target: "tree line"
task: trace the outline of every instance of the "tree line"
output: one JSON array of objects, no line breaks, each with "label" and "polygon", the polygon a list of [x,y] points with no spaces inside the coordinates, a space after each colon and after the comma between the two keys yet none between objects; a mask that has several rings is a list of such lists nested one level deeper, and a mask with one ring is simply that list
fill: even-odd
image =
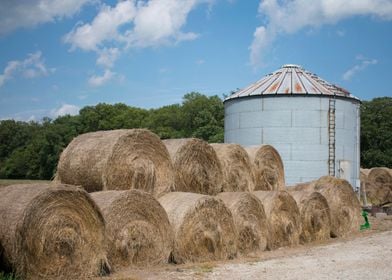
[{"label": "tree line", "polygon": [[[224,130],[224,109],[222,99],[217,96],[206,96],[195,92],[184,95],[182,104],[175,104],[155,109],[145,109],[133,107],[120,103],[112,105],[102,103],[94,106],[86,106],[80,110],[79,115],[73,116],[68,115],[59,117],[55,119],[44,118],[41,122],[26,122],[11,120],[0,121],[0,178],[19,179],[51,179],[55,172],[60,153],[74,137],[80,134],[94,131],[127,128],[148,128],[163,139],[175,138],[194,137],[217,143],[223,142]],[[392,98],[386,97],[363,102],[361,109],[361,165],[365,167],[382,166],[392,167]]]}]

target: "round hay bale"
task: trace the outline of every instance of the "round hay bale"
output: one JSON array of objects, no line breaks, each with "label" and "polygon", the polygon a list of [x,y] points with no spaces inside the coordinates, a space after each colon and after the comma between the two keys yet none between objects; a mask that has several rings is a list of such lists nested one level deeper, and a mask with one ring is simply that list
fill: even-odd
[{"label": "round hay bale", "polygon": [[159,199],[159,201],[166,211],[173,228],[175,238],[174,249],[172,253],[172,263],[198,262],[231,259],[235,257],[237,252],[237,234],[232,215],[230,211],[220,199],[210,196],[192,193],[178,192],[173,192],[167,194]]},{"label": "round hay bale", "polygon": [[251,193],[260,199],[264,207],[269,227],[269,236],[267,248],[271,250],[281,247],[295,245],[299,244],[299,238],[301,231],[301,222],[299,209],[293,197],[287,191],[256,191]]},{"label": "round hay bale", "polygon": [[0,189],[0,242],[3,248],[2,258],[4,262],[0,265],[6,267],[20,277],[24,279],[85,279],[91,276],[101,275],[110,271],[106,258],[105,241],[105,226],[103,218],[99,210],[88,194],[83,189],[72,186],[44,184],[30,184],[26,185],[13,185]]},{"label": "round hay bale", "polygon": [[222,191],[222,185],[223,177],[221,165],[214,149],[206,142],[202,140],[193,138],[187,139],[171,139],[163,141],[167,148],[171,157],[173,163],[173,167],[175,171],[175,185],[176,191],[190,192],[211,195],[215,195]]},{"label": "round hay bale", "polygon": [[295,191],[289,191],[290,195],[294,198],[300,211],[301,220],[302,224],[302,229],[300,237],[301,244],[314,241],[326,240],[330,237],[331,223],[330,211],[328,203],[324,196],[317,192]]},{"label": "round hay bale", "polygon": [[157,135],[145,129],[120,129],[122,130],[102,131],[88,133],[80,135],[73,140],[62,153],[57,167],[58,178],[64,183],[83,186],[89,192],[104,190],[117,190],[140,189],[150,193],[157,197],[173,189],[174,179],[172,166],[167,149]]},{"label": "round hay bale", "polygon": [[361,216],[361,207],[358,199],[350,183],[345,180],[329,176],[324,176],[319,179],[306,184],[302,184],[291,189],[293,190],[312,191],[320,192],[326,199],[330,208],[331,218],[331,237],[341,237],[353,232],[358,231],[363,220]]},{"label": "round hay bale", "polygon": [[238,234],[238,251],[243,255],[247,255],[266,250],[268,235],[268,225],[266,216],[263,205],[259,199],[251,193],[243,192],[225,192],[217,195],[217,198],[221,199],[230,210],[233,216],[234,221]]},{"label": "round hay bale", "polygon": [[262,145],[260,146],[253,146],[245,148],[248,153],[250,158],[253,165],[255,181],[255,186],[254,190],[285,190],[284,166],[281,158],[277,150],[273,147],[269,145]]},{"label": "round hay bale", "polygon": [[236,144],[224,144],[221,143],[217,144],[211,144],[215,151],[221,164],[223,173],[223,182],[222,191],[226,192],[247,191],[252,191],[254,188],[254,180],[252,168],[252,164],[247,153],[240,145]]},{"label": "round hay bale", "polygon": [[122,267],[133,265],[154,265],[168,262],[173,246],[173,233],[166,212],[156,199],[151,195],[145,192],[138,190],[131,190],[127,191],[109,191],[97,192],[90,194],[100,209],[106,222],[106,231],[108,239],[108,255],[111,265],[116,269]]},{"label": "round hay bale", "polygon": [[392,202],[392,174],[390,169],[383,167],[377,167],[369,170],[367,177],[365,180],[365,188],[367,200],[370,204],[378,206],[390,203]]}]

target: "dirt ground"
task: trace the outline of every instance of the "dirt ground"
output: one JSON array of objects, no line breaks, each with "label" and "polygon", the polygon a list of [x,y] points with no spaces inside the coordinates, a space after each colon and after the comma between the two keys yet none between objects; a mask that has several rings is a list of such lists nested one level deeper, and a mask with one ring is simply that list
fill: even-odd
[{"label": "dirt ground", "polygon": [[331,239],[324,242],[314,243],[288,248],[283,248],[273,251],[264,252],[257,257],[249,258],[240,258],[232,261],[220,262],[213,262],[183,265],[164,265],[159,267],[131,269],[116,272],[109,277],[102,277],[101,280],[116,280],[163,279],[226,279],[315,279],[392,279],[392,215],[382,219],[370,218],[372,229],[354,234],[347,238]]}]

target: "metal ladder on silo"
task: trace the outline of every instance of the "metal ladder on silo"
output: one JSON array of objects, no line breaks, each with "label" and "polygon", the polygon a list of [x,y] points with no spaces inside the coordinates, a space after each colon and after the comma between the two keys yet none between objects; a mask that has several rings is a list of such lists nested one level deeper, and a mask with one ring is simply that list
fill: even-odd
[{"label": "metal ladder on silo", "polygon": [[335,95],[334,97],[329,99],[328,123],[328,142],[329,146],[328,167],[328,171],[330,176],[335,176],[335,130],[336,124],[335,122],[336,118],[335,113],[336,102]]}]

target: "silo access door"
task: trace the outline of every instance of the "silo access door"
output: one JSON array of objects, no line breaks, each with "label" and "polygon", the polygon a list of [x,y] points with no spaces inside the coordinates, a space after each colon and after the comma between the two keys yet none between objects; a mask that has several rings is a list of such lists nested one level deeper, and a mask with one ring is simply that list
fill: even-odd
[{"label": "silo access door", "polygon": [[351,182],[351,162],[346,160],[340,160],[339,163],[339,178],[347,180],[349,182]]}]

